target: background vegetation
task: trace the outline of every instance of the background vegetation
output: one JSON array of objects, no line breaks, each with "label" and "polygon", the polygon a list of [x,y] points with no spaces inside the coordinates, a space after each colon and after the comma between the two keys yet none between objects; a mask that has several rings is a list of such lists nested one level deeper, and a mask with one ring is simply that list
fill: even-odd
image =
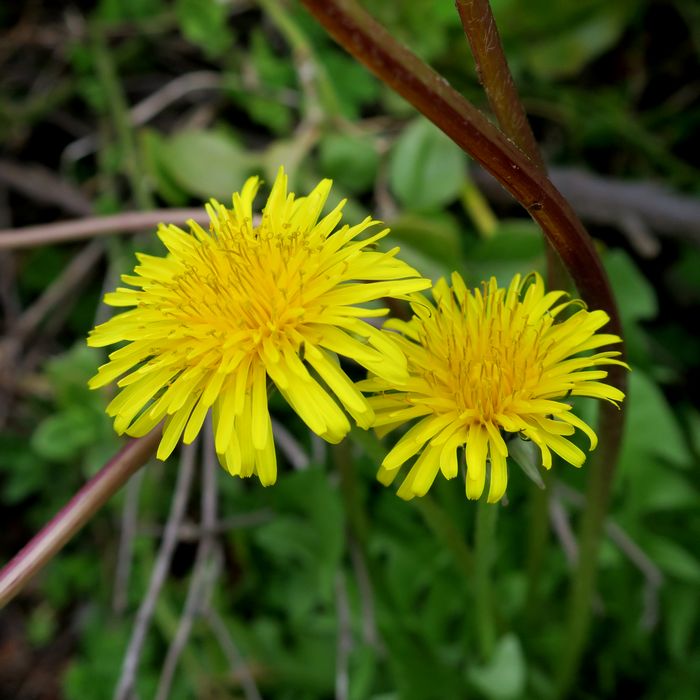
[{"label": "background vegetation", "polygon": [[[545,267],[540,232],[456,146],[339,49],[294,1],[114,0],[47,4],[29,1],[0,5],[0,227],[19,227],[73,217],[161,207],[197,206],[211,196],[226,201],[253,172],[270,179],[283,163],[300,193],[324,177],[334,178],[334,201],[347,196],[346,219],[375,215],[389,223],[405,258],[435,279],[457,268],[475,285],[494,273],[503,283],[515,272]],[[175,548],[139,661],[137,696],[153,698],[178,625],[193,624],[168,697],[310,699],[540,698],[549,695],[562,647],[566,601],[586,471],[555,465],[544,492],[513,467],[506,508],[500,508],[488,593],[495,610],[496,642],[491,655],[483,648],[472,552],[476,509],[456,482],[438,483],[430,497],[406,504],[373,480],[385,448],[369,433],[358,432],[338,451],[316,442],[281,401],[271,405],[279,427],[281,478],[270,490],[215,470],[219,520],[199,527],[209,459],[202,449]],[[590,225],[618,297],[632,366],[627,425],[601,561],[594,629],[574,697],[696,698],[700,681],[700,509],[700,412],[694,382],[700,372],[700,340],[696,327],[700,303],[700,79],[700,12],[693,0],[558,0],[493,0],[508,58],[555,182]],[[87,330],[109,313],[99,298],[132,264],[134,250],[162,251],[151,231],[84,242],[0,251],[0,514],[2,559],[8,559],[120,446],[104,410],[108,397],[85,386],[103,357],[83,343]],[[22,699],[110,697],[120,676],[137,609],[149,587],[178,473],[178,457],[146,467],[0,616],[0,696]],[[485,102],[452,1],[365,2],[381,21],[481,107]]]}]

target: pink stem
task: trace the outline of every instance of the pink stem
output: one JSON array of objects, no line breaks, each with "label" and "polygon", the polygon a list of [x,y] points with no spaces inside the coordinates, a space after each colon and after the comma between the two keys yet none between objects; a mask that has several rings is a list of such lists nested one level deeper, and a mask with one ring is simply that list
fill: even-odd
[{"label": "pink stem", "polygon": [[76,493],[70,500],[0,571],[0,608],[5,606],[27,583],[66,543],[92,516],[152,455],[160,439],[160,430],[156,429],[141,439],[131,441]]}]

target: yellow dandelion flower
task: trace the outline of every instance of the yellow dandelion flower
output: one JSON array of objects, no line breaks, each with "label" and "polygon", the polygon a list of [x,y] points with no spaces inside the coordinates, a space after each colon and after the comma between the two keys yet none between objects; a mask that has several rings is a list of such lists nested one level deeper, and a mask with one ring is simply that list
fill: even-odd
[{"label": "yellow dandelion flower", "polygon": [[223,466],[234,475],[249,476],[256,472],[264,486],[275,482],[277,468],[268,403],[268,389],[270,381],[313,432],[332,443],[339,442],[351,427],[341,404],[360,426],[368,427],[375,418],[370,404],[340,367],[338,356],[348,357],[389,382],[406,380],[406,359],[395,340],[362,319],[386,314],[387,309],[365,309],[358,305],[385,297],[401,297],[431,286],[413,268],[396,258],[397,247],[385,253],[373,250],[373,245],[389,232],[386,228],[358,241],[358,236],[378,223],[369,218],[354,226],[345,225],[337,231],[344,202],[319,220],[332,183],[324,179],[306,198],[287,193],[287,177],[281,168],[257,226],[253,219],[253,202],[260,184],[258,178],[249,178],[229,209],[213,200],[206,208],[211,220],[208,232],[191,220],[189,234],[173,225],[161,225],[157,234],[169,252],[164,258],[140,254],[133,274],[121,277],[131,288],[120,288],[104,297],[108,305],[131,308],[92,330],[87,344],[100,347],[126,341],[89,382],[94,389],[125,375],[117,383],[121,390],[106,408],[117,432],[142,437],[165,419],[158,457],[165,460],[181,439],[188,444],[197,436],[211,407],[216,451]]},{"label": "yellow dandelion flower", "polygon": [[543,280],[537,273],[524,279],[517,274],[506,291],[492,278],[482,289],[468,290],[459,274],[452,274],[452,288],[443,279],[433,288],[434,305],[420,295],[412,304],[415,315],[410,321],[388,320],[384,327],[394,330],[408,359],[409,381],[398,385],[376,375],[359,384],[362,389],[381,393],[369,399],[376,416],[374,426],[383,434],[411,419],[421,419],[402,436],[383,461],[377,477],[388,486],[406,461],[419,454],[397,494],[406,499],[426,494],[440,470],[448,480],[458,474],[458,451],[465,446],[467,498],[479,499],[485,488],[487,468],[490,474],[487,502],[498,502],[506,492],[508,441],[518,434],[531,441],[540,449],[543,467],[551,468],[553,452],[575,466],[582,466],[586,455],[568,439],[578,427],[589,437],[591,451],[598,441],[595,432],[572,412],[567,396],[587,396],[618,402],[625,397],[621,391],[600,381],[608,375],[599,365],[626,364],[615,357],[622,353],[611,351],[583,354],[621,340],[618,336],[596,332],[610,320],[605,312],[581,309],[561,322],[554,322],[563,310],[581,302],[561,301],[564,291],[545,292]]}]

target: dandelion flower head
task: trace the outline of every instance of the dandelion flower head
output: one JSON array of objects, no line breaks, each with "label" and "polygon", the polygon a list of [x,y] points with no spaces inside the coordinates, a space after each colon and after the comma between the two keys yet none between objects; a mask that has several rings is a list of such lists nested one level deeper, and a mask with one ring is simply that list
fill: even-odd
[{"label": "dandelion flower head", "polygon": [[586,455],[568,439],[578,428],[586,434],[593,450],[598,440],[594,431],[572,412],[567,396],[588,396],[616,403],[624,399],[621,391],[601,381],[608,375],[600,366],[615,364],[626,366],[616,351],[598,351],[604,346],[620,342],[619,336],[597,332],[610,320],[606,312],[581,309],[558,322],[563,311],[583,306],[582,302],[562,301],[564,291],[546,292],[542,278],[535,273],[524,279],[516,275],[507,289],[499,288],[494,277],[481,288],[469,290],[460,276],[454,272],[450,288],[443,278],[433,289],[434,304],[421,296],[412,305],[415,316],[408,322],[391,319],[384,326],[398,332],[401,345],[408,359],[409,381],[398,386],[376,375],[361,383],[363,389],[380,392],[369,400],[376,414],[375,427],[384,433],[410,420],[419,419],[398,441],[381,464],[378,479],[388,485],[394,480],[403,464],[418,454],[397,494],[406,499],[426,494],[440,470],[447,479],[457,476],[461,447],[466,457],[466,496],[471,499],[481,498],[489,471],[488,503],[499,502],[506,490],[509,441],[521,437],[531,440],[539,450],[544,468],[552,466],[552,451],[574,466],[582,466]]},{"label": "dandelion flower head", "polygon": [[332,443],[339,442],[351,428],[343,407],[360,426],[368,427],[374,419],[373,409],[340,366],[338,355],[350,358],[386,381],[399,382],[406,379],[407,363],[397,341],[362,319],[386,314],[387,309],[366,309],[358,305],[385,297],[401,297],[431,286],[414,269],[395,257],[399,248],[379,253],[373,245],[389,232],[385,229],[358,240],[359,236],[378,223],[369,218],[354,226],[338,228],[344,201],[320,219],[332,183],[325,179],[305,198],[287,192],[287,177],[281,168],[258,223],[253,220],[253,202],[260,185],[258,178],[250,178],[234,196],[231,210],[213,200],[206,208],[211,221],[208,232],[191,220],[189,233],[173,225],[161,225],[157,234],[169,252],[164,258],[138,253],[134,274],[121,277],[127,285],[105,296],[105,303],[118,307],[132,307],[92,330],[87,344],[98,347],[127,342],[113,352],[89,384],[94,389],[118,379],[119,392],[107,407],[117,432],[141,437],[165,420],[157,457],[165,459],[181,439],[188,444],[197,436],[211,408],[216,451],[223,466],[234,475],[249,476],[256,473],[265,486],[276,481],[276,463],[267,390],[273,384],[312,431]]}]

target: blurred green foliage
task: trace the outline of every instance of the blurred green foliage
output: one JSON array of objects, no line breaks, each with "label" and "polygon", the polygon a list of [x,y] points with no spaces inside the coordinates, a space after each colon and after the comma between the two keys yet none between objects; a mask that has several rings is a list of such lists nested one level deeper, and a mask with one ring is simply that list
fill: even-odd
[{"label": "blurred green foliage", "polygon": [[[457,147],[340,50],[295,3],[267,0],[263,3],[101,1],[82,18],[90,29],[66,37],[63,76],[40,97],[0,84],[0,132],[9,150],[28,160],[41,158],[52,114],[68,109],[97,133],[97,153],[71,160],[52,143],[45,161],[90,193],[99,212],[134,207],[132,157],[137,159],[136,177],[159,205],[195,205],[213,196],[226,203],[250,173],[268,178],[284,163],[298,192],[325,177],[334,178],[334,202],[345,197],[348,221],[372,214],[393,228],[385,246],[401,245],[401,256],[434,280],[457,269],[474,285],[494,274],[504,284],[515,272],[544,271],[544,246],[537,227],[526,218],[501,218],[487,235],[480,235],[480,214],[465,195],[470,185],[467,159]],[[500,700],[548,696],[561,648],[570,571],[561,542],[551,533],[537,542],[538,489],[512,467],[507,506],[500,514],[493,586],[498,641],[491,659],[481,658],[477,642],[470,557],[476,511],[455,482],[441,483],[420,503],[405,503],[373,480],[383,449],[370,433],[352,434],[353,482],[338,471],[333,451],[312,441],[282,402],[273,402],[275,416],[309,456],[309,468],[297,472],[283,462],[278,484],[269,490],[219,474],[221,517],[264,513],[260,523],[228,529],[222,536],[223,562],[212,601],[266,698],[330,698],[334,691],[342,591],[350,608],[349,697],[353,700],[423,700],[470,697]],[[600,229],[602,255],[619,301],[632,371],[624,443],[615,483],[611,519],[631,538],[632,546],[607,541],[602,555],[597,616],[576,697],[696,698],[700,682],[699,614],[700,553],[699,406],[686,378],[699,372],[694,315],[700,302],[698,250],[677,241],[671,255],[650,263],[633,255],[612,232]],[[493,3],[507,52],[548,159],[638,178],[663,177],[666,183],[698,193],[698,164],[684,161],[700,119],[700,106],[683,92],[697,88],[697,77],[683,72],[690,55],[697,66],[700,16],[691,1],[669,2],[665,22],[690,21],[680,54],[651,37],[661,3],[498,0]],[[92,324],[103,280],[93,280],[37,375],[38,389],[23,400],[0,433],[0,494],[10,529],[4,540],[8,556],[117,450],[119,443],[104,412],[108,392],[90,392],[85,385],[102,358],[81,340]],[[126,616],[111,609],[123,493],[50,565],[25,600],[28,642],[36,649],[49,648],[65,624],[75,632],[59,683],[67,700],[109,697],[114,691],[136,608],[145,592],[158,543],[153,528],[166,518],[176,470],[175,459],[146,469],[138,502],[140,514]],[[365,3],[390,30],[433,64],[470,98],[484,104],[453,2]],[[240,697],[241,684],[204,619],[197,619],[170,697]],[[138,697],[152,697],[185,600],[193,554],[183,542],[157,606],[138,676]],[[183,73],[214,73],[217,84],[165,105],[148,122],[129,126],[114,88],[100,77],[98,51],[105,51],[129,105],[137,103]],[[65,265],[72,250],[49,246],[17,256],[21,301],[31,302]],[[131,248],[163,252],[151,236],[129,245],[114,241],[108,246],[107,287],[131,264]],[[582,493],[587,473],[556,465],[552,476]],[[646,581],[634,548],[639,547],[664,576],[660,589]],[[36,217],[20,204],[16,222]]]}]

